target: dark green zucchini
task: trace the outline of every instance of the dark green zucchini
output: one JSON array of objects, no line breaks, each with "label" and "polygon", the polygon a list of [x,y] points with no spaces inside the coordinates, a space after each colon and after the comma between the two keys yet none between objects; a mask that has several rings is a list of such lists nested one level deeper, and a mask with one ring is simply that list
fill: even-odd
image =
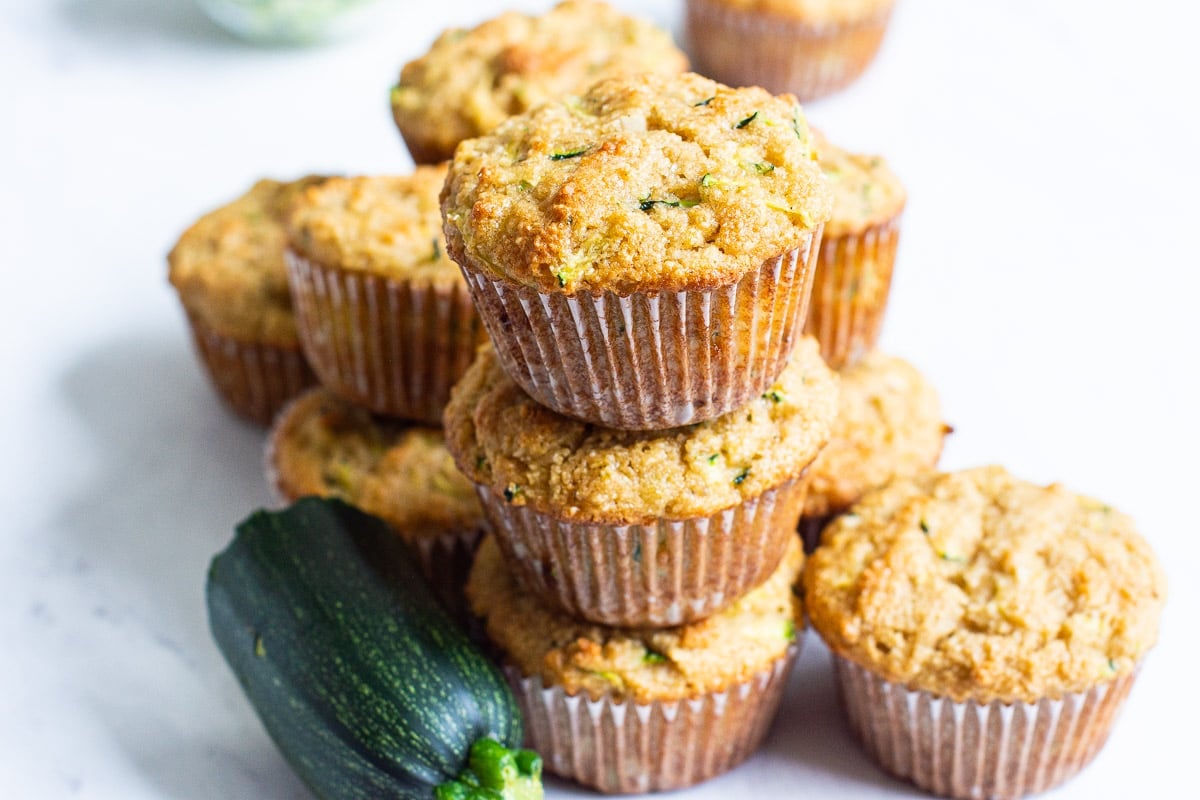
[{"label": "dark green zucchini", "polygon": [[437,604],[402,541],[381,521],[339,501],[304,498],[282,512],[257,512],[239,525],[233,543],[213,560],[206,583],[209,620],[213,636],[276,744],[305,783],[321,798],[530,800],[542,797],[540,759],[530,751],[520,751],[523,724],[513,697],[499,670],[475,647]]}]

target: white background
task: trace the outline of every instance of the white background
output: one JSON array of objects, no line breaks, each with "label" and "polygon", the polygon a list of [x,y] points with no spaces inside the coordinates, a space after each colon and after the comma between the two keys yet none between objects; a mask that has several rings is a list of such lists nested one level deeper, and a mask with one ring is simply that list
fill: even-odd
[{"label": "white background", "polygon": [[[260,175],[405,171],[411,164],[390,119],[386,97],[399,67],[450,23],[473,23],[501,8],[499,3],[401,0],[394,22],[351,42],[319,49],[273,50],[250,47],[219,33],[185,0],[0,0],[0,515],[0,798],[305,798],[258,724],[207,633],[202,590],[207,562],[227,542],[235,522],[269,499],[260,469],[261,432],[232,418],[216,403],[192,356],[180,309],[165,279],[164,253],[195,215],[238,194]],[[877,63],[852,90],[809,107],[810,118],[840,144],[887,155],[911,192],[883,346],[919,365],[941,390],[946,416],[956,427],[942,462],[950,468],[997,461],[1030,480],[1063,482],[1133,514],[1165,563],[1172,582],[1161,637],[1105,751],[1058,798],[1200,797],[1196,768],[1198,506],[1200,502],[1196,219],[1198,210],[1196,13],[1191,2],[1098,3],[1063,0],[904,0]],[[858,752],[838,718],[824,652],[810,634],[806,654],[765,750],[740,770],[679,797],[866,798],[914,795],[913,790],[882,775]],[[680,30],[678,3],[618,2]],[[578,793],[555,783],[552,798]]]}]

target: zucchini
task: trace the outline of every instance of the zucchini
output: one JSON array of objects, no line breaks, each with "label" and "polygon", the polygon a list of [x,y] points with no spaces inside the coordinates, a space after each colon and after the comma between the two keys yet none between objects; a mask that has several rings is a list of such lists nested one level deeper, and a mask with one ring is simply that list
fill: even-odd
[{"label": "zucchini", "polygon": [[212,561],[206,591],[211,632],[275,743],[300,777],[319,797],[426,800],[536,800],[542,797],[540,757],[521,749],[522,725],[519,710],[503,676],[438,606],[403,542],[382,521],[340,501],[305,497],[281,512],[258,511],[238,526],[234,541]]}]

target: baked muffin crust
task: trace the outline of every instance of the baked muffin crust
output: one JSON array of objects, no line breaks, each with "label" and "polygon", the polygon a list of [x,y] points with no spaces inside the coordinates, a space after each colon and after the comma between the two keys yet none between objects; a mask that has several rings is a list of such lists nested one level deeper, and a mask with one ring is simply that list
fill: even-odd
[{"label": "baked muffin crust", "polygon": [[825,236],[831,238],[844,235],[861,233],[870,227],[888,222],[902,213],[907,199],[906,190],[882,156],[857,154],[844,150],[818,135],[816,141],[819,163],[833,193],[833,203],[831,216],[825,228]]},{"label": "baked muffin crust", "polygon": [[806,517],[820,517],[843,510],[870,489],[880,486],[896,477],[908,477],[935,465],[941,453],[944,438],[949,429],[943,422],[937,393],[930,383],[907,361],[875,351],[855,364],[839,371],[839,409],[830,440],[809,469],[809,486],[804,513]]},{"label": "baked muffin crust", "polygon": [[526,676],[539,675],[545,685],[560,685],[570,694],[585,693],[594,699],[607,693],[639,703],[684,699],[719,690],[746,680],[784,656],[803,623],[801,604],[793,589],[803,563],[803,551],[795,536],[775,573],[724,611],[704,620],[675,628],[625,629],[589,624],[547,607],[516,583],[503,561],[498,544],[489,536],[481,545],[465,591],[473,612],[484,619],[488,636]]},{"label": "baked muffin crust", "polygon": [[509,12],[469,29],[451,28],[438,37],[427,53],[405,65],[391,95],[394,117],[405,134],[436,148],[449,158],[460,141],[487,133],[508,117],[587,86],[603,77],[650,72],[673,74],[687,69],[687,57],[674,45],[668,33],[643,20],[624,15],[605,3],[590,0],[566,0],[540,16]]},{"label": "baked muffin crust", "polygon": [[446,172],[446,165],[418,167],[412,174],[403,176],[338,178],[308,190],[298,199],[288,223],[289,244],[300,255],[330,267],[377,274],[390,279],[418,280],[438,284],[462,282],[460,269],[448,258],[442,235],[438,197]]},{"label": "baked muffin crust", "polygon": [[1015,478],[998,466],[947,474],[932,473],[895,482],[869,494],[825,530],[821,545],[811,557],[804,576],[805,599],[813,626],[836,653],[891,681],[962,701],[1035,701],[1083,690],[1131,671],[1155,641],[1165,593],[1165,577],[1158,561],[1129,518],[1098,501],[1070,493],[1057,484],[1043,488]]},{"label": "baked muffin crust", "polygon": [[373,416],[318,386],[297,398],[281,415],[272,431],[269,461],[281,490],[290,500],[309,495],[340,498],[388,521],[409,543],[422,537],[483,528],[483,515],[472,485],[460,474],[445,446],[442,431]]},{"label": "baked muffin crust", "polygon": [[736,505],[800,474],[827,440],[837,405],[837,377],[820,360],[814,339],[802,338],[778,379],[767,391],[744,407],[700,424],[660,431],[624,431],[599,427],[557,414],[534,402],[505,375],[491,347],[482,348],[474,364],[455,388],[444,415],[448,445],[462,471],[475,482],[490,487],[513,504],[531,504],[536,510],[569,520],[620,524],[705,516]]},{"label": "baked muffin crust", "polygon": [[582,96],[555,101],[504,122],[491,134],[465,141],[456,152],[442,197],[448,247],[454,259],[488,275],[550,292],[612,291],[625,295],[637,291],[707,289],[732,283],[765,260],[802,245],[829,216],[830,196],[818,166],[802,111],[790,96],[774,97],[759,88],[731,89],[696,74],[667,77],[651,75],[600,81]]},{"label": "baked muffin crust", "polygon": [[207,327],[224,336],[246,342],[259,342],[285,347],[299,346],[288,286],[284,253],[286,242],[284,223],[296,199],[305,190],[327,180],[320,176],[309,176],[288,183],[269,179],[259,180],[245,195],[204,215],[185,231],[168,255],[169,279],[178,292],[184,307]]}]

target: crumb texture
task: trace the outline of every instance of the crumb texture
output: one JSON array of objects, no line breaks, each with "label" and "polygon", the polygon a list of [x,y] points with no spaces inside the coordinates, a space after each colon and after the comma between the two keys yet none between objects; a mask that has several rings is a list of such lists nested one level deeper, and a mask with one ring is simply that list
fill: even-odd
[{"label": "crumb texture", "polygon": [[407,540],[483,528],[483,515],[472,485],[457,471],[439,430],[376,417],[341,400],[323,388],[315,388],[295,400],[281,415],[272,430],[269,463],[277,486],[290,501],[308,495],[340,498],[384,519]]},{"label": "crumb texture", "polygon": [[837,377],[820,359],[814,339],[804,338],[775,383],[744,407],[704,423],[661,431],[623,431],[594,426],[558,414],[534,402],[505,375],[492,348],[484,348],[454,391],[444,417],[448,444],[461,470],[477,483],[486,485],[516,504],[531,504],[535,509],[564,519],[618,524],[705,516],[737,505],[800,474],[827,441],[837,406]]},{"label": "crumb texture", "polygon": [[410,175],[399,176],[336,178],[306,191],[297,202],[288,225],[290,245],[298,254],[331,268],[365,272],[396,280],[410,280],[441,284],[463,282],[460,270],[448,256],[442,235],[438,196],[447,171],[445,165],[419,167]]},{"label": "crumb texture", "polygon": [[569,694],[585,694],[595,699],[607,693],[639,703],[684,699],[720,690],[746,680],[784,656],[804,618],[794,587],[804,560],[798,537],[792,537],[787,554],[773,575],[722,612],[699,622],[672,628],[654,629],[613,628],[583,622],[545,606],[515,582],[494,540],[489,537],[481,545],[465,591],[473,612],[485,621],[487,635],[526,676],[539,675],[545,685],[561,685]]},{"label": "crumb texture", "polygon": [[873,352],[857,363],[840,371],[839,411],[829,443],[820,453],[808,473],[810,480],[804,516],[818,517],[842,511],[867,491],[898,477],[909,477],[936,465],[947,429],[943,421],[936,389],[911,365],[899,358]]},{"label": "crumb texture", "polygon": [[949,474],[929,474],[896,482],[870,494],[827,528],[820,547],[811,557],[804,576],[805,597],[812,625],[835,652],[890,680],[959,700],[1036,702],[1039,698],[1079,692],[1131,671],[1156,640],[1166,581],[1157,559],[1126,516],[1096,500],[1076,495],[1057,485],[1042,487],[1016,479],[997,466]]},{"label": "crumb texture", "polygon": [[442,199],[448,245],[455,260],[485,274],[549,292],[612,291],[625,295],[636,291],[704,289],[728,285],[769,259],[804,244],[829,217],[831,200],[802,111],[791,96],[774,97],[760,88],[731,89],[696,74],[667,77],[652,75],[601,81],[580,97],[567,97],[506,121],[490,134],[464,142],[456,152]]},{"label": "crumb texture", "polygon": [[404,66],[391,98],[395,120],[407,139],[419,142],[422,150],[449,158],[459,141],[485,134],[511,115],[520,113],[571,92],[580,92],[600,78],[649,72],[674,75],[688,69],[687,57],[673,43],[668,33],[645,21],[622,14],[607,4],[593,0],[566,0],[541,16],[509,12],[469,29],[452,28],[439,36],[426,54]]},{"label": "crumb texture", "polygon": [[819,163],[833,193],[832,213],[824,234],[830,238],[861,233],[871,227],[891,221],[903,212],[907,198],[905,188],[882,156],[851,153],[817,135],[816,144],[819,155]]},{"label": "crumb texture", "polygon": [[326,178],[310,176],[291,182],[261,179],[243,196],[204,215],[184,232],[168,256],[169,278],[186,309],[218,334],[244,342],[270,344],[282,347],[298,347],[298,337],[287,281],[284,253],[286,243],[285,222],[297,197],[310,187],[320,185]]}]

